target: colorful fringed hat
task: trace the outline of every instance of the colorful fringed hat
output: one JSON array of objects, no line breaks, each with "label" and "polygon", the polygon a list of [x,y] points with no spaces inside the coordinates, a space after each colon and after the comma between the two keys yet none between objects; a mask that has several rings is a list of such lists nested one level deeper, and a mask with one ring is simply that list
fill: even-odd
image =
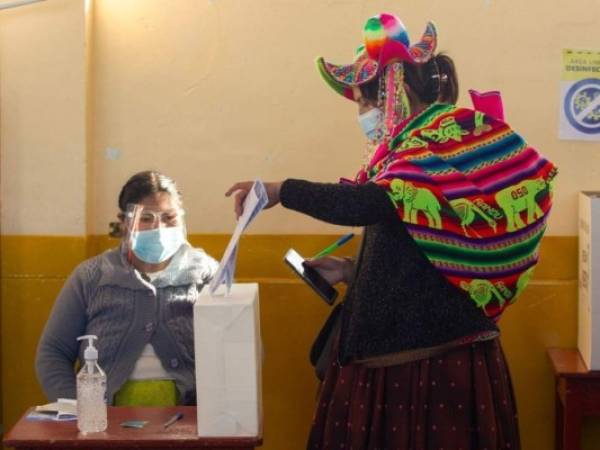
[{"label": "colorful fringed hat", "polygon": [[320,73],[329,86],[337,92],[351,100],[355,100],[351,87],[361,85],[372,80],[383,71],[385,67],[391,63],[405,61],[418,64],[427,62],[432,57],[436,47],[437,41],[436,29],[432,22],[428,22],[426,29],[420,41],[411,47],[406,28],[398,17],[391,14],[383,13],[368,19],[364,27],[363,33],[365,44],[357,50],[354,62],[348,65],[338,65],[326,62],[321,56],[317,60],[317,65]]}]

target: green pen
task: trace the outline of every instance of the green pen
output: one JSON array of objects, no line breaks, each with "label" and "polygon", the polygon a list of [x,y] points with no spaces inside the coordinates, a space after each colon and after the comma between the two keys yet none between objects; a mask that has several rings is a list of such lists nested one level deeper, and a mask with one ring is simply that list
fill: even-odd
[{"label": "green pen", "polygon": [[346,243],[351,239],[354,237],[354,233],[348,233],[342,237],[334,243],[324,249],[313,257],[312,259],[315,259],[328,255]]}]

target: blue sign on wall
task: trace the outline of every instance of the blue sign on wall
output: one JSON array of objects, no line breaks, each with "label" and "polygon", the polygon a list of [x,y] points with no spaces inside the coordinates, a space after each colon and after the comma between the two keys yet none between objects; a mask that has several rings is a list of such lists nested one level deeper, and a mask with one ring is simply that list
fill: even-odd
[{"label": "blue sign on wall", "polygon": [[590,135],[600,134],[600,79],[595,78],[581,79],[568,88],[563,105],[565,116],[572,127],[581,132]]}]

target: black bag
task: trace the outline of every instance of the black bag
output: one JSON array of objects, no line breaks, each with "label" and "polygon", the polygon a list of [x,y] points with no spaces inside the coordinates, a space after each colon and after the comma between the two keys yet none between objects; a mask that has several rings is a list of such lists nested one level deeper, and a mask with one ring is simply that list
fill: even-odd
[{"label": "black bag", "polygon": [[316,375],[319,380],[323,381],[328,367],[331,362],[333,354],[333,345],[336,338],[338,336],[341,323],[341,316],[343,304],[339,303],[332,311],[320,331],[312,345],[309,356],[311,364],[314,366]]}]

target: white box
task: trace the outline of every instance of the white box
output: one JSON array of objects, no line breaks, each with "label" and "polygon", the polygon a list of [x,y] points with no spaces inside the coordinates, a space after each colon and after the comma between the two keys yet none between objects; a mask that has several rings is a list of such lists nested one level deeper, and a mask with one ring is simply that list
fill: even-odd
[{"label": "white box", "polygon": [[262,435],[261,341],[260,334],[258,283],[233,283],[230,295],[224,295],[225,287],[221,286],[212,296],[206,288],[201,292],[194,306],[194,331],[196,378],[198,435],[205,437],[257,437]]},{"label": "white box", "polygon": [[578,349],[588,369],[593,370],[600,370],[600,191],[598,192],[580,192],[579,199],[579,277],[578,290],[579,294],[578,311]]}]

